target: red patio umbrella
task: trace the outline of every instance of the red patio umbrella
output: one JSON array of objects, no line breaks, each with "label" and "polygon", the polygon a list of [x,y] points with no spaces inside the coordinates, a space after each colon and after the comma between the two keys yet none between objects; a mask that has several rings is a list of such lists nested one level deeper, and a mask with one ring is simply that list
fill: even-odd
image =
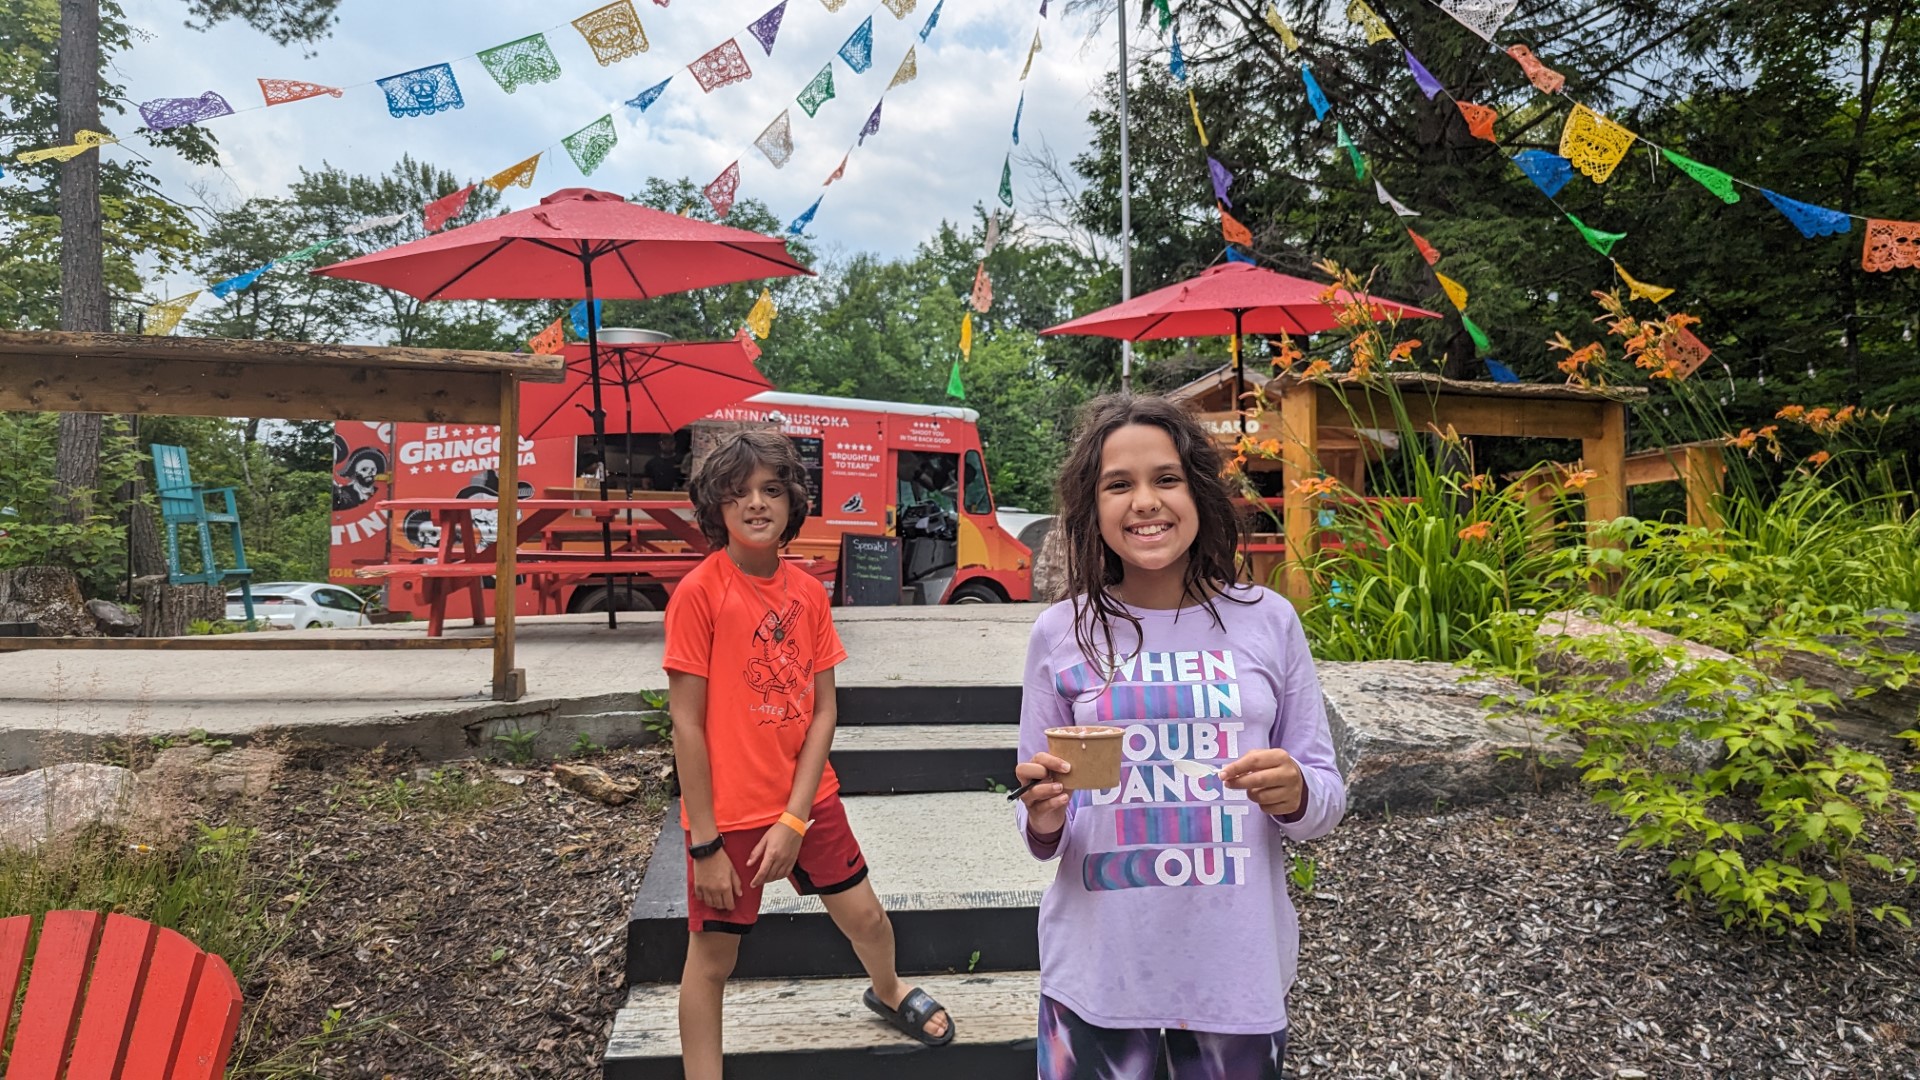
[{"label": "red patio umbrella", "polygon": [[[607,433],[669,433],[773,386],[752,364],[750,345],[738,338],[722,341],[602,344],[599,355],[600,381],[617,399]],[[586,344],[572,344],[562,350],[567,362],[567,378],[559,384],[523,384],[521,398],[523,416],[528,417],[527,437],[593,434],[592,411],[583,399],[589,397],[593,360]]]},{"label": "red patio umbrella", "polygon": [[1042,335],[1093,335],[1131,341],[1232,335],[1237,401],[1244,392],[1244,372],[1239,341],[1242,333],[1304,335],[1336,328],[1336,307],[1354,302],[1366,302],[1376,321],[1398,318],[1439,318],[1437,313],[1389,300],[1335,289],[1331,304],[1322,299],[1329,286],[1248,264],[1231,262],[1209,268],[1196,277],[1145,294],[1042,331]]},{"label": "red patio umbrella", "polygon": [[[596,299],[646,299],[694,289],[770,277],[812,274],[789,255],[785,240],[700,221],[630,203],[615,194],[584,188],[569,188],[547,195],[537,206],[491,218],[368,255],[318,268],[313,273],[382,285],[425,300],[488,299],[584,299],[591,314]],[[604,459],[605,416],[601,391],[601,367],[596,361],[589,370],[594,431]],[[598,319],[587,318],[589,356],[599,356]],[[603,550],[611,557],[611,524],[603,522]],[[609,627],[616,623],[610,606]],[[600,497],[607,494],[603,476]]]}]

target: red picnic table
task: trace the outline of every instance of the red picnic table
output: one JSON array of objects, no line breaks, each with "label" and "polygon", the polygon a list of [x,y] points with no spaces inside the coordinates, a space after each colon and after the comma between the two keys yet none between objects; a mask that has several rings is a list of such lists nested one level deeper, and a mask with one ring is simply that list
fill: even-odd
[{"label": "red picnic table", "polygon": [[[559,614],[566,584],[601,577],[643,577],[670,589],[707,556],[711,549],[693,517],[693,505],[689,499],[520,499],[518,576],[535,585],[539,598],[538,614]],[[438,533],[435,546],[419,560],[361,567],[354,574],[364,578],[418,577],[429,608],[428,637],[439,637],[444,629],[447,598],[464,588],[470,593],[476,626],[485,626],[484,579],[494,575],[495,500],[448,498],[390,499],[378,505],[390,514],[429,513]],[[621,544],[609,558],[598,551],[565,550],[567,536],[598,539],[601,522],[611,523]],[[818,574],[833,564],[790,556],[806,572]]]}]

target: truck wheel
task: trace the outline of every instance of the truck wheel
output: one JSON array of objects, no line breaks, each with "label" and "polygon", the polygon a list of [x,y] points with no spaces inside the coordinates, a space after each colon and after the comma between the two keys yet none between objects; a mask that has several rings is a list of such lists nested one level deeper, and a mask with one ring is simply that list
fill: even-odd
[{"label": "truck wheel", "polygon": [[955,589],[949,603],[956,605],[963,604],[1000,603],[1004,602],[1003,597],[992,586],[980,581],[972,581],[964,584]]},{"label": "truck wheel", "polygon": [[[644,612],[660,610],[653,599],[642,589],[633,589],[617,586],[610,591],[615,603],[615,610]],[[604,585],[580,590],[572,596],[568,609],[570,613],[607,611],[609,591]]]}]

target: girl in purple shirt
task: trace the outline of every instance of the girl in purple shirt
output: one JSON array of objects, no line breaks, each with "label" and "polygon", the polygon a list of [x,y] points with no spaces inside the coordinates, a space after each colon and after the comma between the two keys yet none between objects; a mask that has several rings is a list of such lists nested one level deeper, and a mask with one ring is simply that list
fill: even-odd
[{"label": "girl in purple shirt", "polygon": [[[1122,394],[1091,402],[1059,479],[1058,496],[1070,575],[1069,599],[1050,607],[1034,625],[1027,656],[1017,776],[1035,784],[1021,795],[1016,821],[1034,857],[1060,862],[1040,913],[1041,1001],[1038,1061],[1040,1080],[1257,1080],[1280,1077],[1287,1035],[1286,994],[1296,972],[1299,927],[1287,889],[1286,843],[1326,835],[1340,819],[1346,802],[1319,687],[1300,621],[1287,601],[1263,587],[1236,585],[1237,529],[1218,450],[1187,412],[1163,399]],[[1045,751],[1047,728],[1098,724],[1124,729],[1121,781],[1116,789],[1068,792],[1058,780],[1071,766]]]}]

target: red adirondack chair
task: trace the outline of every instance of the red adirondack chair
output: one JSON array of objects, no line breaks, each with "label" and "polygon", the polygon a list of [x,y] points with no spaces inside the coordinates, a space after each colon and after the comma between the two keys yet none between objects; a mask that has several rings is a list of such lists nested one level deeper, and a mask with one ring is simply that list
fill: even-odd
[{"label": "red adirondack chair", "polygon": [[[242,995],[226,963],[175,932],[127,916],[86,911],[53,911],[45,915],[4,1080],[218,1080],[223,1074],[239,1023]],[[0,1039],[4,1040],[31,937],[33,916],[21,915],[0,920]]]}]

